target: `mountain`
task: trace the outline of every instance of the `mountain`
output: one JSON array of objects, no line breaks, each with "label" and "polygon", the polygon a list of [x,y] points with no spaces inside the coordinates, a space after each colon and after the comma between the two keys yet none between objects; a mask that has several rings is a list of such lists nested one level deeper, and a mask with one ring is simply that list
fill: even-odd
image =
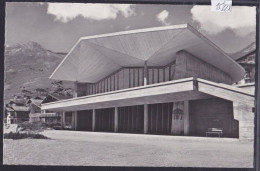
[{"label": "mountain", "polygon": [[[55,80],[48,79],[51,74],[62,60],[65,57],[66,53],[59,53],[53,52],[49,50],[44,49],[41,45],[35,42],[29,42],[26,44],[18,44],[11,46],[5,46],[5,73],[4,94],[5,92],[4,98],[4,102],[6,102],[15,95],[20,95],[22,90],[26,90],[36,93],[35,89],[40,88],[51,88],[51,82]],[[72,83],[65,82],[63,87],[67,88],[72,87]]]}]

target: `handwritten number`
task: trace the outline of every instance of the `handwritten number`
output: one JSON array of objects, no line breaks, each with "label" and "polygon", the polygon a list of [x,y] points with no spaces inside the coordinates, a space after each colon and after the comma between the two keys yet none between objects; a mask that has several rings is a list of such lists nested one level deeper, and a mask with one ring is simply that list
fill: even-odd
[{"label": "handwritten number", "polygon": [[224,11],[225,12],[230,10],[231,9],[231,5],[227,4],[226,5],[224,1],[223,3],[218,3],[216,6],[216,10]]}]

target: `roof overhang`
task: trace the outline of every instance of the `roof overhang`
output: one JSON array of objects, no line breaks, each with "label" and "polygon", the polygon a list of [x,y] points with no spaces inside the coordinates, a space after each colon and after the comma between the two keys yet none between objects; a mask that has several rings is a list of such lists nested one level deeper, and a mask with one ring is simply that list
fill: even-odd
[{"label": "roof overhang", "polygon": [[122,67],[143,66],[145,61],[147,61],[148,66],[163,66],[175,60],[177,51],[184,50],[227,73],[232,78],[233,82],[237,82],[243,78],[245,72],[243,68],[224,52],[194,28],[187,24],[182,25],[177,25],[144,29],[105,34],[80,38],[68,54],[56,69],[50,77],[51,79],[83,82],[94,83]]},{"label": "roof overhang", "polygon": [[208,81],[201,79],[187,78],[183,79],[160,83],[150,85],[131,88],[98,94],[85,96],[71,99],[42,104],[41,108],[42,110],[63,111],[75,111],[84,110],[105,108],[127,106],[148,104],[161,103],[183,101],[188,100],[205,99],[217,97],[231,101],[241,103],[246,105],[250,107],[254,107],[254,94],[234,86]]}]

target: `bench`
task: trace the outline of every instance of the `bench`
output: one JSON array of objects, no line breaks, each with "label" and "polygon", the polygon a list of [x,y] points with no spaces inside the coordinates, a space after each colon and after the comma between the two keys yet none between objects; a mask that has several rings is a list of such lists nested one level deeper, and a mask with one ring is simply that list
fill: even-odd
[{"label": "bench", "polygon": [[220,137],[222,137],[223,131],[223,129],[221,128],[208,128],[208,130],[206,132],[206,136],[212,135],[213,133],[213,135],[216,134]]}]

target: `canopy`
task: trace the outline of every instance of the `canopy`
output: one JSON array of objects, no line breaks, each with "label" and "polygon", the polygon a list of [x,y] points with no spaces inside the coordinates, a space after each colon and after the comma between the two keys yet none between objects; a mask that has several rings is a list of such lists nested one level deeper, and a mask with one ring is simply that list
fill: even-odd
[{"label": "canopy", "polygon": [[108,75],[123,67],[140,66],[144,66],[144,62],[147,61],[147,66],[163,66],[176,59],[176,53],[181,50],[184,50],[188,52],[225,72],[230,75],[233,81],[236,82],[242,79],[245,72],[243,68],[224,52],[195,29],[186,23],[182,25],[177,25],[144,29],[105,34],[80,38],[68,54],[56,69],[50,77],[51,79],[82,82],[95,83]]}]

